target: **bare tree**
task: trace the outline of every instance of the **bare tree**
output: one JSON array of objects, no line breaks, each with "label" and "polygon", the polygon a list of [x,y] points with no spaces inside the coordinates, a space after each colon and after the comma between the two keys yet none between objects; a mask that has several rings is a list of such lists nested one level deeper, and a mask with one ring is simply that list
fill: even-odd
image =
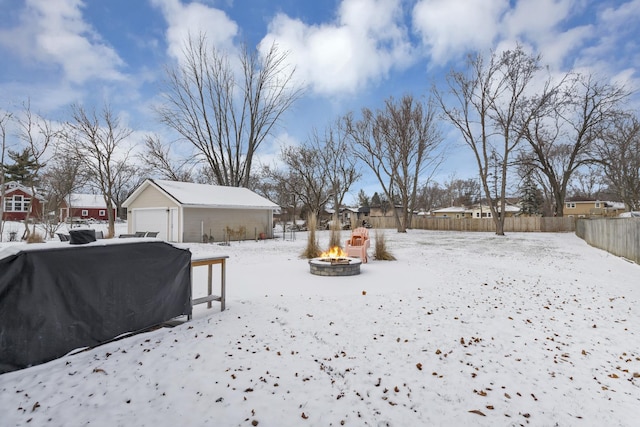
[{"label": "bare tree", "polygon": [[[519,45],[516,49],[500,53],[492,52],[487,62],[480,54],[469,55],[465,71],[451,71],[447,77],[448,94],[434,89],[435,95],[446,117],[460,132],[464,141],[473,151],[476,161],[483,190],[496,226],[496,235],[504,235],[504,215],[506,203],[507,178],[511,155],[523,138],[522,128],[527,126],[529,122],[553,92],[549,87],[545,87],[539,97],[531,98],[526,95],[536,74],[540,69],[540,57],[526,54]],[[495,186],[491,192],[491,178]]]},{"label": "bare tree", "polygon": [[605,185],[605,179],[602,168],[598,165],[594,164],[590,164],[581,169],[576,170],[573,174],[571,182],[567,191],[567,198],[572,198],[572,200],[592,200],[600,198],[601,190]]},{"label": "bare tree", "polygon": [[[56,155],[48,163],[42,174],[41,186],[42,190],[45,194],[48,211],[58,213],[65,201],[69,202],[71,193],[82,187],[86,182],[81,169],[81,164],[77,158],[63,155]],[[54,237],[54,233],[58,230],[60,224],[58,215],[46,215],[41,223],[49,237]],[[70,213],[72,207],[68,206]]]},{"label": "bare tree", "polygon": [[347,139],[343,129],[336,122],[335,126],[328,126],[323,135],[314,129],[309,138],[300,146],[283,147],[280,157],[285,167],[284,170],[271,169],[268,174],[273,181],[280,183],[276,186],[301,202],[304,208],[312,213],[319,215],[327,203],[332,200],[336,213],[342,204],[345,196],[353,184],[361,176],[353,159],[349,154],[349,148]]},{"label": "bare tree", "polygon": [[598,81],[591,75],[577,75],[569,73],[565,76],[554,95],[547,104],[524,128],[524,136],[529,143],[527,148],[531,150],[530,165],[538,169],[546,180],[554,201],[554,215],[563,217],[563,209],[568,188],[576,172],[586,165],[594,163],[596,156],[594,144],[598,136],[618,114],[620,104],[628,95],[628,91],[619,86]]},{"label": "bare tree", "polygon": [[318,163],[312,166],[317,169],[319,174],[327,177],[330,186],[328,195],[333,201],[333,207],[336,213],[338,212],[343,203],[345,196],[352,186],[362,175],[357,168],[355,159],[351,156],[349,142],[346,132],[340,121],[336,121],[333,126],[328,126],[322,136],[314,129],[310,138],[305,144],[305,149],[309,151],[318,153]]},{"label": "bare tree", "polygon": [[279,52],[275,44],[263,57],[245,45],[238,56],[241,72],[236,75],[228,54],[208,45],[205,35],[201,35],[197,38],[189,38],[184,49],[184,58],[181,64],[167,70],[167,81],[166,104],[156,110],[161,120],[193,145],[197,155],[205,161],[211,169],[216,184],[220,185],[248,187],[250,179],[254,157],[261,144],[272,131],[282,116],[301,94],[301,90],[293,87],[293,75],[295,70],[289,68],[286,62],[287,54]]},{"label": "bare tree", "polygon": [[107,208],[108,224],[108,236],[115,236],[114,201],[116,197],[116,185],[118,178],[126,167],[130,153],[130,148],[124,146],[126,139],[131,135],[132,130],[121,125],[120,120],[114,114],[109,106],[105,106],[99,115],[96,111],[88,112],[81,106],[73,105],[72,110],[73,120],[67,123],[65,131],[61,136],[67,152],[71,153],[80,162],[91,184],[102,194]]},{"label": "bare tree", "polygon": [[122,208],[122,204],[142,183],[146,178],[144,171],[139,165],[123,160],[117,160],[114,170],[118,171],[115,177],[113,184],[114,201],[118,209],[117,216],[126,220],[127,216],[126,209]]},{"label": "bare tree", "polygon": [[5,157],[7,148],[7,128],[8,124],[12,118],[12,114],[8,112],[3,112],[2,116],[0,116],[0,243],[3,239],[4,223],[5,177]]},{"label": "bare tree", "polygon": [[282,148],[280,156],[286,168],[282,170],[270,169],[270,177],[277,183],[277,187],[286,193],[278,197],[288,205],[300,201],[306,210],[317,215],[321,213],[331,196],[331,186],[330,177],[324,173],[324,168],[318,167],[321,163],[319,151],[303,146],[291,146]]},{"label": "bare tree", "polygon": [[192,156],[188,158],[177,161],[172,158],[169,145],[162,142],[158,136],[147,136],[145,139],[145,150],[141,157],[146,165],[146,169],[152,174],[158,174],[164,179],[182,182],[194,182],[194,170],[197,165],[196,159]]},{"label": "bare tree", "polygon": [[392,98],[385,99],[385,109],[374,112],[367,108],[363,108],[361,120],[357,120],[350,114],[343,118],[348,133],[354,143],[354,155],[372,170],[389,201],[398,200],[401,206],[400,212],[394,209],[398,232],[405,232],[410,225],[411,218],[416,207],[419,180],[428,181],[443,160],[439,149],[442,138],[435,119],[435,108],[430,100],[424,103],[416,100],[410,95],[406,95],[397,101]]},{"label": "bare tree", "polygon": [[611,126],[604,129],[601,133],[597,149],[600,161],[603,167],[605,176],[623,203],[632,211],[640,211],[640,122],[637,116],[632,114],[620,114],[611,122]]},{"label": "bare tree", "polygon": [[[45,158],[48,153],[49,148],[53,143],[56,134],[52,127],[51,122],[37,115],[33,114],[31,110],[30,101],[26,101],[23,105],[23,109],[21,115],[17,118],[18,132],[19,139],[25,144],[27,152],[31,158],[33,167],[32,172],[36,178],[45,164]],[[36,179],[31,179],[29,183],[31,189],[32,199],[31,204],[24,221],[25,231],[22,238],[28,241],[37,237],[35,231],[36,224],[33,222],[32,229],[29,228],[31,214],[39,218],[43,218],[50,213],[45,199],[40,200],[40,212],[34,212],[35,200],[38,193],[36,186]]]}]

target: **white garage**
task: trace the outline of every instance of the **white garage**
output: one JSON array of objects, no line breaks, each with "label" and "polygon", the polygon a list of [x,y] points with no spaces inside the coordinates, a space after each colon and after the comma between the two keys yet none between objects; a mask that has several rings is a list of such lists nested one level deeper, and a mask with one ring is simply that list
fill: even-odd
[{"label": "white garage", "polygon": [[157,238],[173,242],[209,242],[265,238],[273,238],[273,212],[279,210],[279,206],[265,198],[245,188],[231,187],[148,179],[136,189],[133,193],[123,204],[128,214],[128,232],[132,234],[138,232],[158,232]]}]

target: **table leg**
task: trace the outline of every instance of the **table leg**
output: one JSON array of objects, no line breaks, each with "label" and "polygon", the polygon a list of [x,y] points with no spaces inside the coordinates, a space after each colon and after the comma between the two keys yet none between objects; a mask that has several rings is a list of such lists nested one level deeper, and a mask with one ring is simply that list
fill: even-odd
[{"label": "table leg", "polygon": [[[208,295],[212,295],[212,264],[209,264],[208,267],[208,283],[207,281],[208,287]],[[210,301],[208,302],[207,303],[207,308],[211,308],[212,306],[212,302]]]},{"label": "table leg", "polygon": [[226,291],[226,264],[224,258],[221,263],[221,311],[225,311]]}]

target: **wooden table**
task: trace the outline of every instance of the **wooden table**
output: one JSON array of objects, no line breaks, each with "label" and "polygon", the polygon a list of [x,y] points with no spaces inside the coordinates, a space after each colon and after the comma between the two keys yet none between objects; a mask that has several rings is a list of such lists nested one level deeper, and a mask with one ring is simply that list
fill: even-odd
[{"label": "wooden table", "polygon": [[[192,306],[200,304],[207,303],[207,308],[212,308],[212,301],[219,301],[221,304],[221,311],[225,311],[226,285],[226,260],[228,256],[224,255],[218,256],[196,259],[192,259],[191,264],[193,278],[193,268],[200,266],[208,266],[207,294],[208,295],[200,298],[192,299]],[[212,282],[212,268],[214,264],[220,264],[221,268],[221,282],[220,295],[213,295]],[[188,316],[189,321],[192,316]]]}]

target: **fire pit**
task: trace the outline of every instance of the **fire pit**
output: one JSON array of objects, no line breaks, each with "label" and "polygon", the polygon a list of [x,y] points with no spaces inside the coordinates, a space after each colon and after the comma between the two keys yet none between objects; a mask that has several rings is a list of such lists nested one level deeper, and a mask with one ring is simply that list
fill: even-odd
[{"label": "fire pit", "polygon": [[350,276],[360,274],[360,267],[362,263],[360,259],[348,257],[340,248],[336,247],[324,253],[319,257],[309,260],[310,270],[311,274],[323,276]]}]

